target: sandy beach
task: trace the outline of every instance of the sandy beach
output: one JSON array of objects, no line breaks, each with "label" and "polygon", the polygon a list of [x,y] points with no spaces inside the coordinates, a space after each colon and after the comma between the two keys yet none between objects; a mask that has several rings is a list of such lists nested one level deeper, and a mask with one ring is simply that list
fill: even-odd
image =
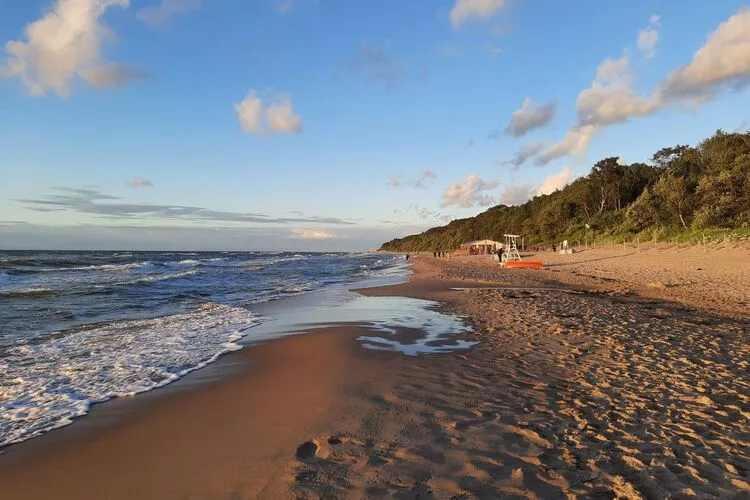
[{"label": "sandy beach", "polygon": [[[481,257],[445,259],[417,256],[409,283],[359,291],[366,296],[402,296],[440,301],[444,312],[464,315],[475,331],[464,336],[477,343],[471,350],[411,357],[394,352],[364,350],[356,339],[368,330],[353,324],[330,327],[226,355],[216,366],[233,365],[232,374],[130,405],[125,418],[107,418],[109,404],[99,406],[79,423],[10,448],[0,456],[0,483],[7,498],[113,499],[150,498],[240,499],[270,498],[747,498],[750,490],[750,320],[748,316],[750,269],[747,249],[632,249],[613,248],[564,256],[540,255],[548,267],[542,271],[508,271]],[[396,331],[405,343],[416,332]]]}]

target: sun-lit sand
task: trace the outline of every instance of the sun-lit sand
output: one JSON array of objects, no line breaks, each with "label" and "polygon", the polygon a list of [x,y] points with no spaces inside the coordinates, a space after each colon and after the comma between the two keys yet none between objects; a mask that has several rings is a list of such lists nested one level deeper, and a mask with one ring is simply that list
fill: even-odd
[{"label": "sun-lit sand", "polygon": [[282,340],[227,356],[249,363],[243,373],[140,405],[127,420],[68,439],[32,440],[14,460],[0,458],[0,485],[15,498],[97,498],[599,498],[746,498],[750,487],[750,320],[748,316],[748,254],[746,249],[702,250],[641,249],[635,256],[614,247],[571,256],[539,255],[548,265],[545,270],[504,270],[482,257],[445,260],[417,256],[411,283],[360,291],[366,295],[398,295],[442,301],[444,311],[466,315],[475,330],[462,338],[479,342],[472,350],[410,358],[397,353],[364,351],[356,339],[363,332],[352,325]]}]

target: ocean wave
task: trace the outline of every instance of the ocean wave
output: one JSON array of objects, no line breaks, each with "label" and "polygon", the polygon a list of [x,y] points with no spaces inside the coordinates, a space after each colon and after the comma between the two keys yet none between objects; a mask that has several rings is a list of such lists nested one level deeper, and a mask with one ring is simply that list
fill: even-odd
[{"label": "ocean wave", "polygon": [[187,271],[173,273],[154,275],[150,275],[144,276],[131,280],[109,283],[94,286],[98,288],[104,288],[112,286],[119,286],[153,282],[176,279],[194,275],[198,273],[196,269],[195,270]]},{"label": "ocean wave", "polygon": [[75,418],[88,413],[90,405],[119,396],[131,395],[161,387],[216,360],[221,354],[241,348],[236,342],[244,335],[243,330],[254,324],[253,316],[245,309],[208,303],[201,310],[158,318],[117,322],[86,327],[67,334],[62,332],[44,343],[15,346],[7,350],[0,363],[0,447],[31,438],[49,430],[69,424]]}]

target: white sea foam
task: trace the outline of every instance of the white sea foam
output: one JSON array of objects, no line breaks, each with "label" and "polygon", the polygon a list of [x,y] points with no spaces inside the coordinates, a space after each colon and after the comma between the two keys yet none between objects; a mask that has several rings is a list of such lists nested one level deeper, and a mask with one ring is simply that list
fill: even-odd
[{"label": "white sea foam", "polygon": [[240,348],[236,341],[244,335],[243,330],[253,325],[253,317],[246,309],[219,305],[208,305],[201,310],[152,319],[134,320],[91,326],[67,333],[38,344],[22,344],[8,349],[0,359],[0,446],[28,439],[47,431],[71,423],[72,419],[87,413],[91,404],[119,396],[135,394],[163,386],[194,370],[213,362],[222,354]]},{"label": "white sea foam", "polygon": [[108,283],[101,285],[94,285],[98,288],[104,288],[112,286],[117,286],[160,281],[182,278],[194,275],[199,272],[195,270],[191,270],[189,271],[185,271],[172,273],[142,276],[131,280]]}]

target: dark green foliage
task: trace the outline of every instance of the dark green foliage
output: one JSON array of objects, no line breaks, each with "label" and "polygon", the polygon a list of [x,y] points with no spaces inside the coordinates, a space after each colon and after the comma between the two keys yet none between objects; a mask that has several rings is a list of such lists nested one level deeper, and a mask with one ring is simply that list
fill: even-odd
[{"label": "dark green foliage", "polygon": [[471,218],[455,220],[447,225],[383,244],[382,249],[393,251],[429,251],[454,249],[462,242],[483,238],[501,239],[504,232],[524,235],[526,244],[546,244],[564,239],[579,241],[615,237],[626,237],[646,231],[656,234],[679,230],[713,228],[747,228],[750,223],[750,133],[726,133],[720,130],[694,148],[682,145],[661,149],[652,156],[652,165],[640,163],[629,165],[622,164],[617,157],[606,158],[596,163],[588,176],[576,180],[562,190],[549,195],[537,196],[520,206],[499,205]]}]

